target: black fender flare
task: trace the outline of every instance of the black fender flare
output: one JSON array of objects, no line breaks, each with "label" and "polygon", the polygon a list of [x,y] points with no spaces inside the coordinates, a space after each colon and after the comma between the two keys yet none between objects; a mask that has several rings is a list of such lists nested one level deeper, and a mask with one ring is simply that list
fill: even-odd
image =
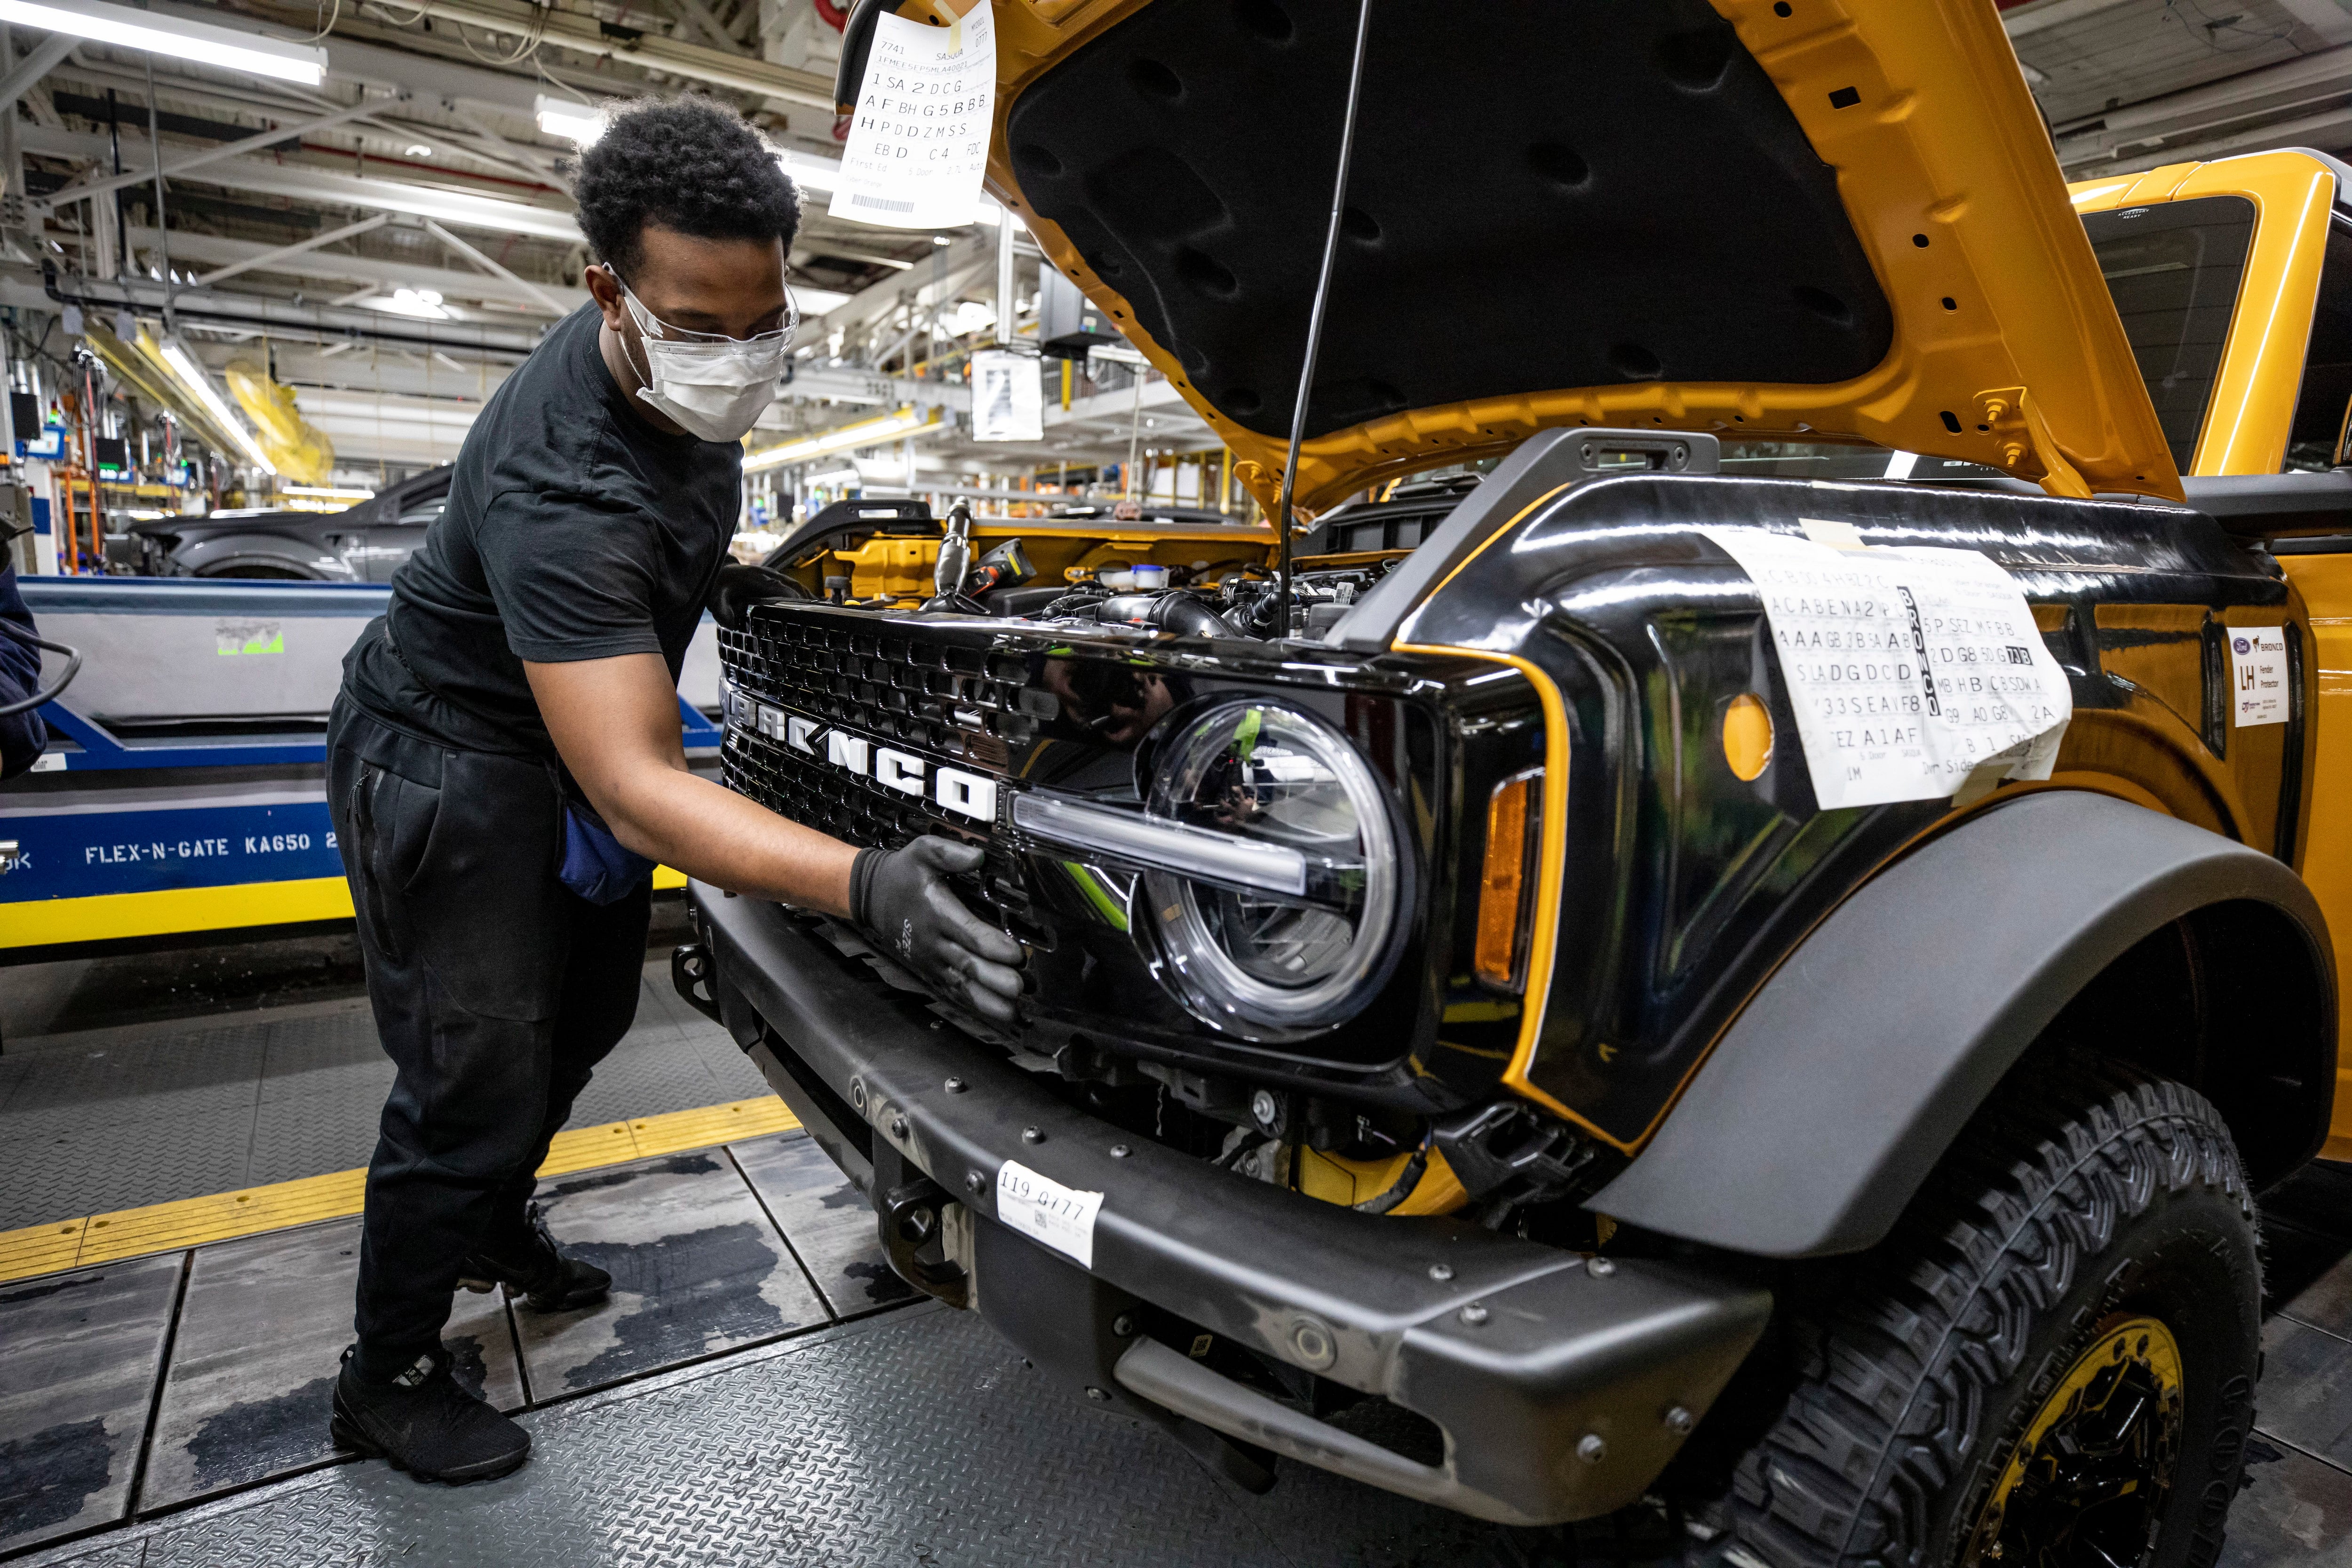
[{"label": "black fender flare", "polygon": [[2275,858],[2152,810],[2083,790],[2031,792],[1958,825],[1891,864],[1834,910],[1786,960],[1738,1016],[1647,1148],[1586,1206],[1622,1223],[1751,1255],[1791,1258],[1860,1251],[1881,1241],[1982,1101],[2074,996],[2144,937],[2213,906],[2264,905],[2273,917],[2226,915],[2262,922],[2280,965],[2280,984],[2317,987],[2299,1014],[2315,1040],[2279,1043],[2309,1058],[2300,1094],[2317,1098],[2316,1127],[2294,1129],[2295,1164],[2325,1137],[2334,1085],[2336,984],[2326,920],[2303,879]]}]

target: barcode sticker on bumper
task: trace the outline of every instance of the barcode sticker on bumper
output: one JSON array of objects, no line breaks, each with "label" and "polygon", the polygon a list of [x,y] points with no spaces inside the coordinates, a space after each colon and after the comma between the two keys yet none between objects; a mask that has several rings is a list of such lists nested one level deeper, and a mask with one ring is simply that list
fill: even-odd
[{"label": "barcode sticker on bumper", "polygon": [[999,1169],[996,1194],[998,1217],[1002,1222],[1091,1269],[1094,1225],[1104,1197],[1101,1193],[1070,1189],[1010,1159]]}]

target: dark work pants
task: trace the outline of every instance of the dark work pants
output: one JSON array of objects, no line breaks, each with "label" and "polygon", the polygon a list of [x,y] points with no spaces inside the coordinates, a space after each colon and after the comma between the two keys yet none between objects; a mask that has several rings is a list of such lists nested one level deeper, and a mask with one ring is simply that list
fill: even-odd
[{"label": "dark work pants", "polygon": [[362,1373],[388,1378],[438,1344],[465,1255],[520,1235],[536,1169],[595,1067],[632,1025],[650,915],[650,886],[610,906],[594,906],[566,890],[556,877],[562,836],[559,795],[545,766],[534,760],[438,747],[401,734],[340,701],[329,734],[329,799],[354,905],[371,1000],[382,1043],[397,1068],[367,1180],[356,1320]]}]

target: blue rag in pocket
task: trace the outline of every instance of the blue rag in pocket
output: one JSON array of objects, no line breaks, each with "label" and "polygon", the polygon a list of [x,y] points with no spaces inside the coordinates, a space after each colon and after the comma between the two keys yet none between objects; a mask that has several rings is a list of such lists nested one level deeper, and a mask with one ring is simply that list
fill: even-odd
[{"label": "blue rag in pocket", "polygon": [[563,800],[564,844],[559,879],[570,891],[596,905],[609,905],[630,894],[649,879],[656,862],[625,848],[591,808],[568,798]]}]

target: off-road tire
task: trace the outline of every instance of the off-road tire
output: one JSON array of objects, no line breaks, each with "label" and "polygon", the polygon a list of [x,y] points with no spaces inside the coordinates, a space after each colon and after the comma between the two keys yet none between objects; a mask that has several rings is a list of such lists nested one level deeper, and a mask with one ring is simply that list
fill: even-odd
[{"label": "off-road tire", "polygon": [[1820,1265],[1833,1288],[1794,1313],[1786,1342],[1797,1351],[1796,1384],[1783,1409],[1738,1463],[1726,1511],[1744,1552],[1776,1568],[1950,1568],[1965,1560],[1984,1506],[2019,1437],[2103,1324],[2130,1312],[2158,1316],[2179,1342],[2184,1390],[2178,1456],[2147,1568],[2210,1568],[2242,1476],[2259,1366],[2260,1275],[2256,1218],[2239,1155],[2218,1110],[2196,1091],[2112,1062],[2075,1058],[2037,1064],[2014,1076],[1967,1128],[1885,1244],[1850,1263]]}]

